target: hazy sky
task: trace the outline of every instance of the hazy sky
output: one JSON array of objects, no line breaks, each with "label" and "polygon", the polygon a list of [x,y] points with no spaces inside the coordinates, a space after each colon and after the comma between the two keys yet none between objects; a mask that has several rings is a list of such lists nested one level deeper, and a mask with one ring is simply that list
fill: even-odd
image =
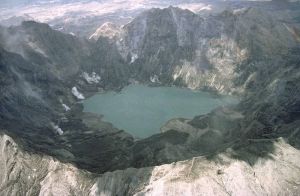
[{"label": "hazy sky", "polygon": [[[153,7],[163,8],[171,5],[197,12],[224,9],[229,1],[227,0],[0,0],[0,21],[4,21],[14,16],[20,16],[50,24],[57,24],[58,22],[62,24],[72,23],[74,24],[87,18],[98,17],[110,17],[113,15],[118,15],[121,17],[129,18],[146,9],[149,9]],[[242,1],[244,0],[236,0],[240,2]]]},{"label": "hazy sky", "polygon": [[[190,9],[193,11],[198,11],[202,9],[210,9],[210,3],[203,1],[189,0],[191,1],[181,0],[163,0],[165,1],[157,0],[77,0],[73,1],[69,0],[51,0],[47,1],[43,0],[37,1],[39,0],[1,0],[2,9],[0,9],[0,19],[4,19],[13,16],[20,16],[27,15],[41,22],[48,22],[55,19],[63,17],[67,15],[79,13],[82,17],[87,16],[96,16],[118,12],[122,11],[129,12],[134,12],[135,10],[148,9],[154,7],[166,7],[170,5],[178,6],[184,8]],[[8,6],[8,4],[12,4],[15,6]]]},{"label": "hazy sky", "polygon": [[[71,0],[1,0],[0,3],[0,7],[14,6],[18,6],[22,5],[22,6],[26,5],[41,4],[63,3],[74,3],[81,2],[96,1],[100,3],[103,2],[107,3],[108,2],[115,2],[115,0]],[[159,0],[161,1],[156,1],[163,4],[167,3],[170,4],[175,3],[173,4],[182,3],[192,3],[205,2],[202,0]],[[128,2],[132,2],[134,1],[137,3],[143,2],[146,3],[150,3],[154,1],[152,0],[128,0]],[[212,1],[226,1],[224,0],[209,0]],[[127,2],[124,0],[122,0],[122,2]],[[235,0],[238,1],[244,1],[242,0]],[[257,0],[260,1],[265,1],[263,0]],[[267,1],[269,0],[265,0]]]}]

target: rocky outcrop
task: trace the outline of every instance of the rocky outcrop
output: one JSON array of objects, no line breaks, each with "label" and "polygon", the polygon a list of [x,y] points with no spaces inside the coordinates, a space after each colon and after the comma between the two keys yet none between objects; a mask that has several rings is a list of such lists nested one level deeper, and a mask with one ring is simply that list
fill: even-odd
[{"label": "rocky outcrop", "polygon": [[[59,78],[51,72],[47,71],[47,68],[27,61],[18,54],[7,52],[1,48],[0,55],[1,95],[0,98],[0,117],[1,121],[0,128],[7,130],[8,134],[13,137],[20,137],[20,142],[25,149],[36,152],[37,151],[54,156],[63,161],[76,163],[78,166],[95,171],[113,170],[118,168],[124,168],[129,162],[120,163],[117,159],[129,159],[130,154],[128,148],[133,144],[133,138],[129,135],[113,127],[111,124],[103,122],[93,115],[82,114],[82,105],[76,103],[78,98],[72,94],[72,86]],[[114,159],[115,164],[107,164],[107,160]],[[80,86],[85,87],[82,83],[77,85]],[[78,81],[74,80],[75,85]],[[85,80],[82,77],[80,81]]]},{"label": "rocky outcrop", "polygon": [[[153,9],[144,13],[123,28],[120,37],[112,39],[101,37],[94,43],[52,30],[48,25],[25,21],[20,27],[0,28],[0,127],[2,134],[0,138],[1,155],[0,168],[3,174],[0,178],[0,195],[152,195],[195,195],[199,194],[240,195],[266,195],[283,194],[298,195],[300,172],[298,167],[300,142],[299,119],[300,93],[299,46],[294,31],[268,13],[253,8],[234,11],[226,11],[220,14],[203,18],[189,11],[171,7],[166,9]],[[239,106],[223,107],[219,108],[209,114],[188,119],[173,119],[161,128],[162,133],[137,141],[124,131],[116,129],[112,124],[101,121],[101,117],[83,112],[82,106],[78,101],[100,90],[121,88],[128,83],[129,79],[166,85],[172,84],[194,88],[203,88],[225,93],[235,92],[242,96]]]},{"label": "rocky outcrop", "polygon": [[91,40],[98,40],[100,36],[107,37],[111,39],[118,37],[120,33],[121,29],[116,24],[109,22],[107,22],[103,24],[88,38]]},{"label": "rocky outcrop", "polygon": [[[110,88],[108,89],[119,87],[125,84],[129,76],[125,62],[121,58],[113,43],[109,39],[103,37],[95,43],[91,42],[82,38],[80,38],[51,29],[47,24],[43,24],[32,21],[25,21],[20,26],[5,28],[0,28],[0,33],[1,47],[6,51],[19,54],[26,60],[34,64],[37,70],[42,69],[46,69],[53,75],[62,81],[67,81],[68,85],[74,85],[76,84],[83,88],[87,87],[91,87],[91,85],[84,86],[85,81],[80,81],[80,77],[85,73],[91,74],[94,72],[103,79],[101,80],[97,86],[103,88]],[[115,81],[106,77],[117,78]]]},{"label": "rocky outcrop", "polygon": [[218,155],[210,159],[203,157],[195,157],[191,160],[165,165],[158,166],[153,168],[135,169],[129,169],[105,174],[96,180],[98,181],[93,185],[91,195],[269,195],[284,194],[295,195],[299,194],[299,173],[300,171],[297,165],[299,158],[299,151],[285,143],[283,139],[280,139],[274,143],[274,153],[267,159],[261,158],[254,154],[250,153],[247,154],[247,159],[252,160],[257,159],[255,165],[252,165],[247,162],[232,158],[231,150],[229,149],[224,153]]},{"label": "rocky outcrop", "polygon": [[80,67],[83,62],[83,58],[89,54],[89,45],[83,40],[78,39],[71,35],[61,33],[50,28],[47,24],[43,24],[31,21],[27,21],[16,27],[6,28],[2,30],[1,35],[3,38],[1,44],[4,49],[10,52],[20,54],[25,59],[31,62],[48,68],[53,74],[62,79],[66,79],[78,72]]},{"label": "rocky outcrop", "polygon": [[[2,174],[0,178],[0,189],[1,195],[26,195],[30,196],[35,195],[54,195],[58,194],[63,195],[84,195],[91,187],[91,183],[94,177],[89,173],[77,169],[77,168],[69,164],[64,164],[56,160],[51,157],[40,154],[24,152],[20,146],[10,137],[2,133],[0,137],[1,158],[0,162],[0,166]],[[59,182],[54,185],[53,182]]]},{"label": "rocky outcrop", "polygon": [[[25,152],[15,143],[13,139],[3,133],[0,137],[1,156],[0,167],[4,175],[1,175],[0,184],[1,195],[60,195],[64,196],[73,195],[179,195],[210,195],[214,194],[221,195],[272,195],[281,194],[298,195],[300,191],[299,184],[299,175],[300,171],[298,165],[300,156],[299,151],[289,145],[281,138],[274,142],[274,152],[267,158],[258,157],[255,153],[247,152],[247,149],[239,149],[245,153],[245,158],[249,161],[245,161],[234,158],[234,153],[230,148],[225,152],[211,158],[201,157],[195,157],[189,160],[153,167],[138,169],[130,168],[123,171],[119,171],[109,172],[102,175],[95,175],[85,171],[80,170],[70,164],[62,163],[48,156]],[[254,148],[257,146],[252,144],[247,148]],[[255,164],[250,163],[255,159]],[[264,141],[259,141],[259,143],[264,143]]]},{"label": "rocky outcrop", "polygon": [[172,7],[164,9],[152,9],[140,15],[123,28],[123,32],[117,42],[120,52],[124,58],[131,59],[130,64],[136,71],[136,77],[143,81],[147,80],[153,75],[157,75],[159,80],[166,84],[172,84],[183,85],[193,89],[198,88],[214,90],[223,93],[235,92],[236,93],[241,93],[239,88],[232,82],[239,77],[239,73],[238,69],[241,64],[286,52],[289,47],[294,46],[294,39],[284,24],[275,19],[271,13],[255,8],[242,9],[238,11],[225,11],[215,16],[202,17],[187,10],[183,10]]}]

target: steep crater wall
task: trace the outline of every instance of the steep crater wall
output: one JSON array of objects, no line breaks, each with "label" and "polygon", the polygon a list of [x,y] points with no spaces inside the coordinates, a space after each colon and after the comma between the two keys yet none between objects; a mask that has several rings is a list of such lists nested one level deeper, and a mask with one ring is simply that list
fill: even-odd
[{"label": "steep crater wall", "polygon": [[[71,162],[81,168],[100,173],[131,167],[146,167],[188,159],[196,156],[217,153],[233,146],[239,158],[239,149],[253,140],[262,139],[273,139],[281,136],[288,137],[296,148],[298,144],[299,132],[294,130],[298,125],[299,90],[294,91],[299,84],[299,72],[298,43],[283,24],[262,11],[250,8],[238,13],[227,11],[220,15],[203,18],[188,11],[171,7],[163,10],[153,9],[142,14],[122,29],[119,37],[111,39],[101,37],[94,43],[52,30],[49,26],[32,22],[25,22],[20,26],[7,29],[1,28],[1,54],[0,79],[1,89],[0,106],[1,128],[18,140],[22,147],[29,151],[46,153],[64,162]],[[206,88],[222,93],[237,93],[246,96],[237,108],[225,108],[219,109],[206,116],[198,116],[193,119],[176,119],[167,123],[162,129],[163,133],[135,142],[130,135],[115,128],[111,124],[103,122],[95,115],[82,113],[82,105],[77,103],[84,96],[89,96],[98,91],[121,88],[134,80],[150,84],[187,86],[191,88]],[[17,49],[14,44],[22,45],[22,50]],[[276,115],[270,114],[275,109]]]}]

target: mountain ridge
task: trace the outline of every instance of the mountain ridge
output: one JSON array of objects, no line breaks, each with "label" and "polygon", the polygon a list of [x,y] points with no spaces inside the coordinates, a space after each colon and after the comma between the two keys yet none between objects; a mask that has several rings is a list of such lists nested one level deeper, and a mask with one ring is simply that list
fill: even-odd
[{"label": "mountain ridge", "polygon": [[[207,194],[215,187],[221,195],[247,193],[255,195],[261,194],[288,193],[296,196],[299,192],[299,179],[297,163],[300,145],[299,118],[298,110],[300,101],[299,60],[299,44],[282,22],[266,14],[251,8],[238,13],[226,11],[219,15],[203,18],[187,11],[172,7],[163,10],[155,9],[145,13],[126,26],[124,31],[120,35],[123,41],[101,37],[95,42],[86,40],[52,30],[48,25],[25,21],[21,26],[0,29],[1,46],[0,51],[0,115],[2,135],[0,141],[2,152],[1,167],[6,176],[2,178],[0,191],[5,195],[19,191],[35,195],[48,195],[55,194],[59,191],[66,195],[113,195],[117,194],[126,195],[168,194],[171,189],[177,194],[188,192],[198,194],[192,185]],[[157,85],[157,80],[163,85],[174,85],[200,89],[206,87],[219,93],[230,93],[233,88],[241,98],[241,103],[236,106],[219,108],[206,115],[197,116],[192,119],[174,119],[168,122],[161,128],[162,133],[136,141],[124,131],[116,129],[112,124],[104,122],[97,115],[84,113],[78,94],[88,97],[99,91],[119,89],[129,84],[132,79],[146,84]],[[34,169],[31,164],[42,159],[37,176],[28,180],[28,172]],[[230,180],[237,171],[241,180]],[[210,182],[209,188],[200,186],[204,182]],[[12,46],[23,45],[23,52]],[[183,25],[177,19],[190,22]],[[19,185],[18,180],[25,182],[26,186]],[[170,176],[173,170],[179,176]],[[49,165],[44,170],[42,164]],[[160,183],[166,186],[161,188]],[[11,43],[6,40],[16,41]]]}]

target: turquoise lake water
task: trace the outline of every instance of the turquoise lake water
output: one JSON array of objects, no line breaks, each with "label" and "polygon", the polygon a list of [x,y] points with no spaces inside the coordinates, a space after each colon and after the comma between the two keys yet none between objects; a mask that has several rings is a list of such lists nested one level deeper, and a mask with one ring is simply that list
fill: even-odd
[{"label": "turquoise lake water", "polygon": [[233,97],[227,96],[217,97],[207,92],[195,91],[186,88],[170,87],[150,87],[143,85],[129,85],[120,92],[107,92],[95,95],[89,98],[84,101],[84,111],[103,115],[103,120],[110,122],[116,127],[125,131],[138,138],[144,138],[160,132],[160,127],[170,119],[179,117],[186,118],[192,118],[197,115],[205,114],[220,106],[237,103],[239,101]]}]

